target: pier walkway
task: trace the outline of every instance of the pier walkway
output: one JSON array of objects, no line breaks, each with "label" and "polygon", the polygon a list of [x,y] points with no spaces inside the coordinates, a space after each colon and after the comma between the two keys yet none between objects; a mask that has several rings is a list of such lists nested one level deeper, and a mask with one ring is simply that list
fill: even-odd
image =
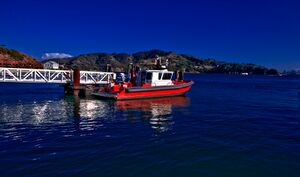
[{"label": "pier walkway", "polygon": [[[71,83],[74,81],[74,77],[73,70],[53,70],[41,69],[19,68],[6,68],[0,67],[0,82],[6,82],[29,83]],[[116,78],[116,74],[111,72],[86,71],[80,71],[80,84],[106,84],[110,82],[112,80]]]}]

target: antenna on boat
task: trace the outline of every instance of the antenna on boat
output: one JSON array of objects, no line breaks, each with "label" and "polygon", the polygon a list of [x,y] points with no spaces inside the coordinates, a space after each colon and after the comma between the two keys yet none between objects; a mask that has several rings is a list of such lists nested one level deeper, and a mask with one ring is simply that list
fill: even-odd
[{"label": "antenna on boat", "polygon": [[106,72],[112,72],[112,69],[111,64],[107,64],[106,67]]},{"label": "antenna on boat", "polygon": [[161,66],[161,58],[157,55],[156,54],[155,64],[157,68],[160,68]]},{"label": "antenna on boat", "polygon": [[156,69],[160,69],[158,70],[162,69],[166,69],[169,64],[169,62],[167,58],[165,64],[166,65],[162,65],[162,62],[161,57],[160,57],[157,55],[156,54],[155,65]]}]

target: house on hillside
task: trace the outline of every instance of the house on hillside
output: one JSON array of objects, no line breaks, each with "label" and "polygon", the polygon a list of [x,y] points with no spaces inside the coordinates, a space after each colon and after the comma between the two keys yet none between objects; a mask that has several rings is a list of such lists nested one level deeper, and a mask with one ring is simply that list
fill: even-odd
[{"label": "house on hillside", "polygon": [[53,61],[49,61],[45,63],[44,62],[43,67],[45,69],[59,69],[59,64]]}]

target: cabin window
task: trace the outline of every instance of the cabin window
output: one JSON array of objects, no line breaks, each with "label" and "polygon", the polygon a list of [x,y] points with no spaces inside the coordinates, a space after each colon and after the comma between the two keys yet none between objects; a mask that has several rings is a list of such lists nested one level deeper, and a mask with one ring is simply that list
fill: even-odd
[{"label": "cabin window", "polygon": [[146,80],[152,80],[152,73],[150,72],[149,71],[146,75]]},{"label": "cabin window", "polygon": [[162,79],[165,80],[170,80],[172,76],[172,73],[164,73]]},{"label": "cabin window", "polygon": [[159,75],[158,79],[161,80],[162,73],[159,73]]}]

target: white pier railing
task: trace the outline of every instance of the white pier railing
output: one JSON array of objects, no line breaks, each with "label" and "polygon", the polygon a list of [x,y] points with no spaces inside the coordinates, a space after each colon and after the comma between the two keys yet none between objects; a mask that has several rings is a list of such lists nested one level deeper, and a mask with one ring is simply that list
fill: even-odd
[{"label": "white pier railing", "polygon": [[80,71],[80,83],[85,84],[105,84],[109,83],[113,80],[116,79],[116,74],[112,72],[105,72],[87,71]]},{"label": "white pier railing", "polygon": [[[72,82],[73,80],[73,71],[71,70],[51,70],[41,69],[19,68],[4,68],[0,67],[0,82],[10,82],[33,83],[63,83]],[[80,71],[80,83],[83,84],[106,84],[110,82],[114,79],[116,78],[116,74],[111,72],[107,72],[87,71]]]}]

